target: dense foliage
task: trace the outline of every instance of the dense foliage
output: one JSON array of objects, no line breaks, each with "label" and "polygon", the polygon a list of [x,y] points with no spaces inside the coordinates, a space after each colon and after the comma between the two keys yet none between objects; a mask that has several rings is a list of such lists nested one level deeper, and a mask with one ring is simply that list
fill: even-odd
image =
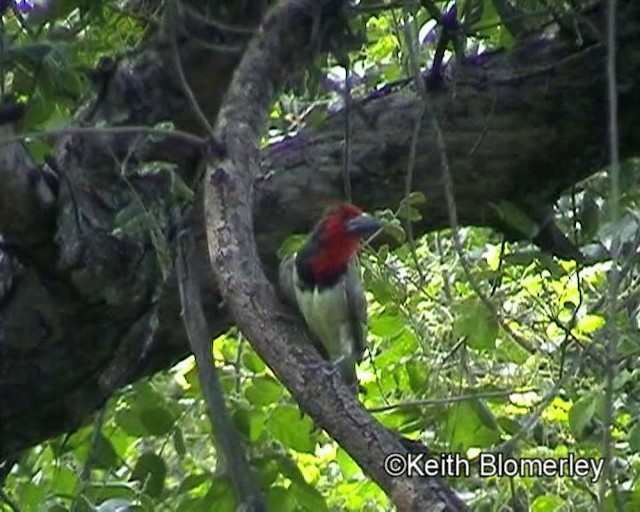
[{"label": "dense foliage", "polygon": [[[605,507],[632,510],[639,506],[640,390],[634,362],[640,347],[637,261],[638,231],[637,162],[631,159],[621,167],[621,217],[613,224],[606,169],[566,194],[556,205],[557,222],[587,257],[581,262],[559,260],[525,243],[506,242],[494,231],[462,226],[414,239],[410,225],[420,219],[415,206],[426,199],[418,192],[409,193],[402,203],[378,213],[397,242],[367,248],[362,261],[369,303],[370,325],[369,354],[357,371],[362,385],[361,400],[385,425],[410,438],[419,438],[434,452],[461,454],[469,459],[488,451],[526,458],[603,457],[608,441],[615,455],[615,485],[593,482],[591,478],[461,477],[447,480],[476,510],[566,510],[595,508],[598,494],[605,497]],[[27,450],[7,479],[0,500],[1,511],[114,510],[129,503],[133,510],[235,511],[236,499],[214,441],[192,357],[170,369],[119,391],[81,430]],[[321,123],[327,113],[344,106],[344,77],[349,74],[349,92],[355,99],[413,73],[409,45],[415,45],[422,68],[431,66],[440,31],[426,5],[447,13],[456,3],[458,18],[464,22],[465,55],[510,47],[515,43],[508,25],[516,23],[532,30],[556,30],[555,20],[570,13],[573,2],[517,1],[519,16],[504,20],[499,12],[509,2],[458,0],[454,2],[392,3],[360,2],[354,7],[353,32],[360,45],[347,52],[334,51],[300,82],[293,83],[273,109],[267,145],[307,125]],[[330,437],[315,428],[238,331],[232,330],[212,343],[230,412],[272,510],[384,510],[392,507],[387,497]],[[61,1],[50,11],[8,9],[3,18],[2,53],[3,92],[29,102],[23,128],[28,131],[53,129],[67,123],[93,90],[91,69],[104,57],[131,50],[161,11],[135,12],[127,2]],[[600,255],[614,244],[633,249],[620,264],[616,295],[610,293],[611,262]],[[515,229],[526,232],[531,226],[507,205],[495,206],[506,210]],[[43,139],[32,139],[30,149],[41,158],[51,149]],[[608,416],[613,416],[612,439],[603,438]],[[444,60],[460,58],[452,41]],[[613,391],[605,388],[607,373],[615,372]],[[612,359],[611,340],[617,340]]]}]

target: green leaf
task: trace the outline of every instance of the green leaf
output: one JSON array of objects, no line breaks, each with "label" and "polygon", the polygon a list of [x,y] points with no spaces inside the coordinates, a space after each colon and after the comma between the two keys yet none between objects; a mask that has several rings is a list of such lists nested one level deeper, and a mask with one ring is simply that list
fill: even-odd
[{"label": "green leaf", "polygon": [[152,226],[152,224],[147,213],[138,201],[132,201],[130,204],[120,210],[116,215],[114,221],[114,234],[121,232],[127,234],[137,234],[146,232],[150,230]]},{"label": "green leaf", "polygon": [[162,436],[168,434],[173,428],[175,421],[173,414],[167,409],[162,407],[157,407],[153,408],[147,408],[140,411],[140,420],[149,434],[157,436]]},{"label": "green leaf", "polygon": [[186,453],[186,447],[182,430],[181,426],[176,426],[172,436],[173,440],[174,447],[179,457],[183,457]]},{"label": "green leaf", "polygon": [[228,478],[220,476],[214,478],[207,494],[204,498],[205,503],[209,504],[205,511],[226,512],[236,512],[238,503],[237,502],[233,488]]},{"label": "green leaf", "polygon": [[46,157],[52,153],[53,147],[43,139],[38,138],[27,141],[27,145],[30,153],[36,162],[41,165],[44,163]]},{"label": "green leaf", "polygon": [[496,346],[500,357],[507,361],[519,364],[523,364],[528,360],[530,356],[529,352],[509,337],[503,337]]},{"label": "green leaf", "polygon": [[22,121],[23,125],[26,130],[34,130],[38,128],[48,120],[53,114],[55,110],[55,103],[46,99],[42,93],[38,91],[31,98]]},{"label": "green leaf", "polygon": [[512,48],[515,43],[515,40],[513,36],[510,31],[505,28],[507,27],[500,27],[500,35],[498,45],[506,49]]},{"label": "green leaf", "polygon": [[287,405],[283,405],[278,407],[272,411],[267,420],[267,427],[273,436],[280,441],[286,446],[302,453],[313,453],[315,450],[316,442],[314,438],[311,434],[313,425],[310,419],[306,416],[302,417],[298,408]]},{"label": "green leaf", "polygon": [[384,233],[390,236],[399,243],[404,243],[406,239],[406,234],[399,221],[397,219],[395,222],[385,223],[383,229]]},{"label": "green leaf", "polygon": [[110,440],[100,433],[96,438],[92,456],[96,466],[105,469],[117,468],[119,462],[119,458]]},{"label": "green leaf", "polygon": [[336,456],[336,460],[340,468],[342,473],[346,479],[350,479],[360,475],[362,475],[362,470],[358,465],[349,455],[345,450],[340,447],[338,447]]},{"label": "green leaf", "polygon": [[424,392],[429,376],[429,369],[425,363],[414,358],[406,362],[405,368],[409,377],[409,383],[412,391],[418,394]]},{"label": "green leaf", "polygon": [[87,498],[94,502],[102,502],[105,500],[118,498],[132,500],[136,500],[138,493],[133,484],[130,484],[118,482],[108,482],[106,483],[91,483],[86,487],[85,492]]},{"label": "green leaf", "polygon": [[131,474],[130,480],[136,480],[141,482],[143,490],[146,494],[152,497],[159,497],[163,490],[167,472],[167,468],[164,459],[153,452],[145,452],[139,458]]},{"label": "green leaf", "polygon": [[119,409],[115,415],[115,422],[125,433],[133,437],[143,437],[149,434],[138,413],[128,409]]},{"label": "green leaf", "polygon": [[457,307],[453,330],[456,337],[466,337],[468,346],[478,350],[490,350],[494,348],[499,330],[499,326],[497,320],[493,314],[477,296],[466,300]]},{"label": "green leaf", "polygon": [[73,494],[78,483],[78,475],[76,471],[66,466],[61,466],[56,471],[52,484],[52,490],[55,494],[62,495],[69,495]]},{"label": "green leaf", "polygon": [[467,0],[464,5],[463,13],[463,17],[466,25],[471,28],[479,22],[483,15],[484,7],[485,0]]},{"label": "green leaf", "polygon": [[531,512],[553,512],[563,510],[563,506],[565,505],[565,500],[561,497],[557,495],[548,494],[536,497],[531,504]]},{"label": "green leaf", "polygon": [[382,313],[371,317],[370,322],[369,329],[371,333],[381,337],[387,337],[392,338],[399,335],[405,327],[405,322],[401,315],[384,312]]},{"label": "green leaf", "polygon": [[263,412],[254,408],[249,413],[249,438],[251,442],[257,442],[260,438],[265,428],[265,424],[266,416]]},{"label": "green leaf", "polygon": [[492,446],[500,440],[500,432],[496,425],[494,429],[487,426],[487,418],[480,418],[478,414],[477,404],[473,404],[467,401],[456,404],[449,408],[446,425],[446,434],[449,441],[451,450],[465,452],[471,447],[482,448],[488,448]]},{"label": "green leaf", "polygon": [[426,203],[426,197],[423,192],[418,191],[414,191],[409,194],[407,201],[412,205],[421,205]]},{"label": "green leaf", "polygon": [[47,489],[43,485],[39,485],[27,480],[20,488],[20,491],[18,495],[19,502],[22,510],[38,510],[47,493]]},{"label": "green leaf", "polygon": [[325,124],[327,119],[328,113],[326,105],[321,103],[318,103],[313,105],[305,112],[304,117],[304,123],[306,128],[311,130],[315,129],[319,129]]},{"label": "green leaf", "polygon": [[477,398],[471,398],[470,403],[474,409],[481,423],[492,430],[499,430],[499,425],[493,413],[487,404],[485,400]]},{"label": "green leaf", "polygon": [[282,454],[277,460],[281,474],[295,483],[298,483],[303,485],[307,483],[305,479],[298,466],[291,456],[287,454]]},{"label": "green leaf", "polygon": [[252,403],[259,406],[264,406],[278,401],[284,395],[284,390],[281,384],[271,377],[267,375],[254,378],[245,393],[247,400]]},{"label": "green leaf", "polygon": [[636,423],[631,428],[629,432],[628,438],[629,446],[633,452],[640,452],[640,423]]},{"label": "green leaf", "polygon": [[255,373],[259,373],[263,372],[267,368],[265,364],[259,356],[252,351],[245,351],[242,355],[242,363],[244,367],[251,371]]},{"label": "green leaf", "polygon": [[53,45],[46,43],[35,43],[31,44],[26,44],[15,46],[8,46],[5,50],[3,56],[5,60],[12,61],[20,58],[22,62],[28,62],[36,65],[42,62],[54,49]]},{"label": "green leaf", "polygon": [[590,189],[585,192],[581,206],[579,220],[581,228],[582,240],[587,241],[592,240],[596,235],[600,227],[601,213],[601,209],[598,202],[599,196],[594,190]]},{"label": "green leaf", "polygon": [[382,278],[373,278],[367,282],[367,288],[374,296],[377,301],[384,305],[393,301],[394,299],[394,290],[392,285],[388,279]]},{"label": "green leaf", "polygon": [[186,493],[186,492],[197,488],[208,482],[211,478],[211,474],[207,473],[193,473],[186,476],[181,482],[178,488],[178,493],[181,494]]},{"label": "green leaf", "polygon": [[275,486],[269,488],[266,493],[266,497],[268,506],[266,509],[281,512],[294,512],[296,509],[296,503],[294,495],[287,489],[281,486]]},{"label": "green leaf", "polygon": [[595,395],[591,394],[581,398],[573,404],[568,414],[568,418],[570,429],[576,437],[581,437],[584,431],[590,424],[594,416],[596,409]]},{"label": "green leaf", "polygon": [[302,484],[298,482],[293,482],[289,489],[295,497],[299,505],[305,510],[312,512],[321,512],[329,510],[325,499],[319,491],[314,487],[308,484]]},{"label": "green leaf", "polygon": [[588,314],[578,318],[576,324],[576,328],[581,332],[585,334],[590,334],[602,328],[606,323],[606,319],[602,316],[594,314]]},{"label": "green leaf", "polygon": [[522,425],[517,421],[512,418],[508,417],[499,417],[498,420],[498,424],[501,429],[508,434],[512,436],[515,435],[522,430]]},{"label": "green leaf", "polygon": [[194,200],[195,195],[194,191],[187,185],[177,173],[170,170],[171,180],[171,193],[173,197],[180,201],[190,202]]},{"label": "green leaf", "polygon": [[412,222],[416,222],[421,220],[422,216],[418,209],[414,205],[410,199],[411,198],[406,198],[401,201],[398,210],[396,214],[398,218],[403,218]]}]

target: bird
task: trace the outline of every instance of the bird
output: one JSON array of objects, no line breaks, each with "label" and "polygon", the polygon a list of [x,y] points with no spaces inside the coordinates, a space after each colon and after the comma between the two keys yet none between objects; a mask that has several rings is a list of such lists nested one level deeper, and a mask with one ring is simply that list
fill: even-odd
[{"label": "bird", "polygon": [[355,367],[362,360],[366,348],[367,328],[367,304],[357,259],[362,240],[373,235],[382,228],[382,223],[372,215],[367,214],[351,203],[341,203],[329,209],[316,224],[298,252],[282,257],[279,267],[279,286],[285,300],[296,309],[315,338],[315,345],[324,359],[330,362],[340,373],[344,382],[358,395],[358,385]]}]

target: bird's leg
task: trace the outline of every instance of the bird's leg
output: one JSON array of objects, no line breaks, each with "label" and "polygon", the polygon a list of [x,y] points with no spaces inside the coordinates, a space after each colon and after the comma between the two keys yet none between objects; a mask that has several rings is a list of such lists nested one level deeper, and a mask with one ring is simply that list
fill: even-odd
[{"label": "bird's leg", "polygon": [[334,372],[340,371],[340,365],[344,363],[346,361],[346,357],[345,355],[341,355],[341,356],[336,359],[335,359],[329,363],[328,368],[329,375],[332,376],[336,373]]},{"label": "bird's leg", "polygon": [[350,354],[343,354],[330,362],[328,372],[331,377],[337,371],[340,373],[342,381],[349,387],[356,396],[358,396],[360,390],[355,372],[352,355]]}]

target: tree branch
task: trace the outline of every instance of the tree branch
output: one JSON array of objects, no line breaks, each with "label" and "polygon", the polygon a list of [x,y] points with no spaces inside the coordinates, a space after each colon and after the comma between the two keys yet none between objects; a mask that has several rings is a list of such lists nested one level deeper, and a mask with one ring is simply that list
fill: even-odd
[{"label": "tree branch", "polygon": [[399,441],[365,410],[340,379],[310,348],[308,336],[283,308],[262,269],[253,234],[252,217],[253,209],[252,186],[259,173],[258,137],[265,130],[268,109],[286,76],[307,60],[299,49],[313,47],[313,29],[336,5],[335,1],[290,0],[281,2],[266,19],[259,34],[250,44],[238,68],[216,126],[215,135],[225,154],[208,162],[205,183],[205,204],[210,258],[221,292],[241,330],[245,333],[256,350],[290,391],[304,410],[338,442],[387,493],[401,511],[438,509],[461,510],[465,508],[461,500],[438,479],[403,476],[393,477],[384,470],[384,459],[392,453],[409,454]]},{"label": "tree branch", "polygon": [[195,357],[201,387],[207,406],[211,423],[214,427],[214,434],[217,449],[224,455],[223,459],[235,489],[238,502],[249,511],[266,511],[264,500],[256,484],[257,480],[247,461],[240,439],[227,411],[224,399],[224,393],[211,352],[211,337],[202,306],[199,287],[197,285],[193,262],[194,255],[192,242],[187,232],[182,232],[178,238],[178,254],[176,263],[184,324],[191,349]]}]

